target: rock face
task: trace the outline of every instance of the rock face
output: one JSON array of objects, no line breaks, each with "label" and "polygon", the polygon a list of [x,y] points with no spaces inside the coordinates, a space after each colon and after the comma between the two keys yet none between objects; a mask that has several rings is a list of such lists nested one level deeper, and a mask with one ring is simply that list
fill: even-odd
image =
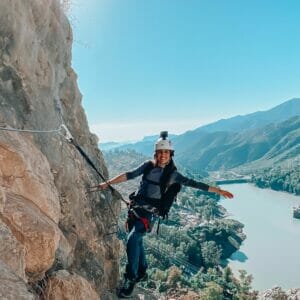
[{"label": "rock face", "polygon": [[5,262],[11,269],[11,271],[17,275],[25,281],[26,281],[25,272],[25,246],[17,240],[15,236],[12,233],[8,226],[0,220],[0,250],[1,260]]},{"label": "rock face", "polygon": [[55,274],[51,276],[47,283],[47,288],[45,292],[46,297],[45,298],[50,300],[59,299],[76,299],[81,300],[79,299],[86,300],[86,299],[93,300],[100,300],[98,295],[91,286],[88,281],[81,277],[81,276],[69,274],[67,271],[60,271]]},{"label": "rock face", "polygon": [[[119,242],[115,235],[106,235],[114,230],[115,219],[110,212],[109,203],[116,216],[119,212],[120,206],[117,198],[109,192],[101,193],[89,193],[88,187],[101,181],[72,143],[68,142],[63,135],[64,131],[60,125],[65,124],[71,132],[75,142],[83,148],[103,175],[107,177],[107,172],[102,155],[97,146],[98,142],[96,137],[90,133],[84,111],[81,105],[81,95],[76,84],[76,75],[71,67],[71,55],[72,33],[69,23],[62,11],[58,0],[1,0],[0,5],[0,186],[0,263],[5,262],[5,268],[18,276],[25,286],[26,281],[33,284],[58,270],[67,270],[76,277],[62,277],[60,281],[66,280],[66,286],[72,286],[77,283],[88,292],[94,287],[99,295],[114,290],[118,275]],[[14,128],[25,130],[57,131],[36,133],[2,130]]]},{"label": "rock face", "polygon": [[6,265],[2,262],[0,261],[0,299],[14,300],[18,299],[19,300],[33,300],[37,299],[34,294],[29,291],[24,281],[14,274],[12,270]]},{"label": "rock face", "polygon": [[260,293],[258,299],[261,300],[299,300],[300,298],[300,289],[298,288],[292,289],[285,291],[281,288],[277,286],[273,287],[273,288]]}]

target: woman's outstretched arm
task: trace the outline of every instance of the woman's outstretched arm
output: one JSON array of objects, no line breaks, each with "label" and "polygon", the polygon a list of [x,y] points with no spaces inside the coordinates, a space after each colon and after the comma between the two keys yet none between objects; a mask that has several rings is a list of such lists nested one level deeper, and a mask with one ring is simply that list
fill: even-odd
[{"label": "woman's outstretched arm", "polygon": [[107,182],[100,183],[98,186],[98,188],[102,190],[106,189],[109,185],[121,183],[127,181],[127,177],[126,173],[122,173],[115,177],[106,181]]},{"label": "woman's outstretched arm", "polygon": [[211,192],[219,194],[219,195],[230,199],[234,197],[234,195],[228,191],[224,190],[223,190],[218,187],[209,186],[208,192]]}]

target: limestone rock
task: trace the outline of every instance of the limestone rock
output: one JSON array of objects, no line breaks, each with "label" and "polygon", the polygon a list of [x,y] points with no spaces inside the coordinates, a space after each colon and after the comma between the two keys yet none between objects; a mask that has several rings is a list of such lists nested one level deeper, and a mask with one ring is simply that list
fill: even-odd
[{"label": "limestone rock", "polygon": [[31,201],[46,215],[57,224],[60,217],[60,206],[58,194],[54,184],[54,179],[48,162],[46,158],[34,144],[29,140],[15,134],[0,135],[0,185],[4,188]]},{"label": "limestone rock", "polygon": [[300,289],[298,288],[292,289],[285,291],[280,287],[278,286],[276,286],[272,288],[260,293],[258,299],[261,300],[299,300],[300,298]]},{"label": "limestone rock", "polygon": [[300,288],[293,288],[295,289],[291,289],[287,291],[287,295],[289,300],[299,300],[300,298]]},{"label": "limestone rock", "polygon": [[7,264],[13,272],[25,281],[27,280],[25,274],[25,249],[24,245],[20,243],[12,233],[5,223],[4,224],[0,218],[0,256],[1,260]]},{"label": "limestone rock", "polygon": [[56,251],[56,262],[57,268],[62,269],[66,269],[70,267],[72,265],[74,257],[73,248],[63,234],[61,234],[58,247]]},{"label": "limestone rock", "polygon": [[0,261],[0,299],[11,300],[37,300],[37,297],[32,293],[28,291],[28,288],[22,279],[16,276],[13,272],[4,262]]},{"label": "limestone rock", "polygon": [[59,230],[56,224],[39,210],[31,201],[21,196],[8,192],[7,191],[5,205],[3,209],[2,216],[3,220],[10,228],[13,233],[17,238],[26,248],[25,263],[25,270],[29,275],[37,278],[44,275],[42,274],[50,268],[53,263],[60,236]]},{"label": "limestone rock", "polygon": [[66,271],[58,271],[57,273],[50,277],[47,283],[47,288],[45,292],[46,299],[53,300],[74,300],[72,299],[81,300],[101,300],[95,290],[87,280],[80,276],[76,274],[71,274]]},{"label": "limestone rock", "polygon": [[[25,262],[25,269],[31,280],[39,278],[48,270],[55,271],[64,268],[83,277],[94,286],[99,294],[115,289],[118,273],[120,243],[116,236],[108,234],[117,230],[114,225],[120,210],[120,203],[110,191],[89,194],[88,187],[102,181],[74,146],[66,141],[61,132],[41,133],[7,132],[1,130],[0,139],[0,216],[14,237],[26,249]],[[60,129],[63,122],[73,135],[74,141],[82,147],[104,177],[109,176],[95,136],[90,133],[85,114],[81,104],[82,97],[77,85],[77,77],[71,66],[72,31],[69,22],[61,9],[59,0],[0,0],[0,127],[34,130],[47,130]],[[12,266],[15,272],[23,273],[16,266]]]}]

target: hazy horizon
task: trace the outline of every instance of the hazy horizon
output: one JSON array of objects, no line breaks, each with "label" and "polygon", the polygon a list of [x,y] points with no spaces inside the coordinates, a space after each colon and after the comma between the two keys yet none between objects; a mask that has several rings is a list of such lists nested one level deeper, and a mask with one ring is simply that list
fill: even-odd
[{"label": "hazy horizon", "polygon": [[[121,143],[130,143],[136,142],[141,140],[147,136],[152,136],[159,135],[160,131],[167,130],[171,134],[179,135],[191,130],[194,130],[203,126],[207,125],[212,124],[221,120],[227,120],[235,117],[242,116],[251,115],[252,113],[263,112],[263,111],[256,111],[241,115],[236,115],[216,120],[202,124],[194,124],[189,127],[184,127],[185,124],[172,124],[173,126],[158,123],[154,124],[140,123],[130,124],[140,129],[140,134],[128,139],[124,139],[120,134],[121,138],[120,139],[110,140],[104,140],[100,141],[101,144],[114,142]],[[117,126],[123,126],[118,124],[116,124],[114,128],[114,124],[102,124],[100,129],[109,134],[111,129],[114,130],[118,128]],[[294,97],[283,102],[278,105],[280,105],[290,101],[296,99],[300,100],[299,98]],[[128,129],[128,123],[126,129],[126,125],[122,129],[122,133]],[[91,130],[97,131],[99,129],[91,127]],[[153,128],[157,128],[155,132],[153,132]],[[269,109],[265,110],[266,111],[275,107],[270,107]],[[112,136],[113,134],[116,132],[112,132]],[[177,125],[177,130],[176,128]]]}]

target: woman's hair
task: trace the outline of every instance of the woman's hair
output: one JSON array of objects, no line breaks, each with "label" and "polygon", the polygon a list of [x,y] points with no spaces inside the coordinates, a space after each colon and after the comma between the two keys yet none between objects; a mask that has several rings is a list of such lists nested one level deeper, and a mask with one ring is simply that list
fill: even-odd
[{"label": "woman's hair", "polygon": [[175,170],[177,170],[176,166],[172,158],[171,158],[169,162],[165,167],[162,174],[160,179],[160,183],[162,187],[162,188],[164,192],[167,186],[167,183],[170,177],[170,174]]}]

